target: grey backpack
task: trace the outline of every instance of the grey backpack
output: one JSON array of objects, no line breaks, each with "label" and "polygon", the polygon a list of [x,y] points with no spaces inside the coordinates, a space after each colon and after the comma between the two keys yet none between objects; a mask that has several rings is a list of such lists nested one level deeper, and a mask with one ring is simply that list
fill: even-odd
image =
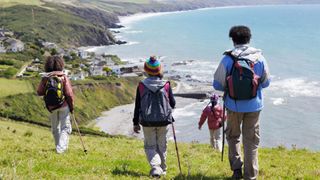
[{"label": "grey backpack", "polygon": [[140,123],[144,126],[164,126],[171,123],[172,121],[172,109],[169,102],[169,94],[170,82],[168,81],[164,85],[154,92],[149,89],[141,82],[139,83],[140,103],[140,115],[139,113],[140,119]]}]

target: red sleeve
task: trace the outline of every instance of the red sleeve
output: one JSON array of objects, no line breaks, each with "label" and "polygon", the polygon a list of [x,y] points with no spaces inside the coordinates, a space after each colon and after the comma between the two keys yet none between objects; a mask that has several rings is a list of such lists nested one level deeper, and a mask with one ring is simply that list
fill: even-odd
[{"label": "red sleeve", "polygon": [[200,120],[198,124],[200,127],[201,127],[206,120],[208,116],[206,112],[206,108],[205,108],[202,113],[200,119]]},{"label": "red sleeve", "polygon": [[40,83],[37,89],[37,92],[38,96],[42,96],[45,95],[45,85],[47,80],[45,79],[47,78],[42,78]]},{"label": "red sleeve", "polygon": [[64,91],[66,99],[67,102],[71,111],[73,111],[74,105],[74,95],[71,84],[70,80],[66,77],[65,78],[65,86]]}]

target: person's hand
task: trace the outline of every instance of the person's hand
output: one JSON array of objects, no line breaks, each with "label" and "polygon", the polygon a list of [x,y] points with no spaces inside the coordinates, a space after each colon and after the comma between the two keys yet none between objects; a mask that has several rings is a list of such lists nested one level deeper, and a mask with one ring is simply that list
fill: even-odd
[{"label": "person's hand", "polygon": [[134,125],[133,130],[135,133],[140,133],[141,127],[140,129],[140,125]]}]

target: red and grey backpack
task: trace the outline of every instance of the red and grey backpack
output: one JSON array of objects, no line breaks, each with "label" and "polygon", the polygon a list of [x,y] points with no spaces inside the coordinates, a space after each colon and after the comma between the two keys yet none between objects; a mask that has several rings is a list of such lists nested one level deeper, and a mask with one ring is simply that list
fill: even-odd
[{"label": "red and grey backpack", "polygon": [[235,100],[248,100],[256,97],[259,84],[259,79],[260,77],[255,73],[254,68],[254,62],[250,60],[244,58],[240,58],[236,57],[229,52],[225,52],[224,54],[232,58],[233,62],[233,64],[230,72],[227,76],[226,82],[227,86],[227,93],[230,97],[231,98]]}]

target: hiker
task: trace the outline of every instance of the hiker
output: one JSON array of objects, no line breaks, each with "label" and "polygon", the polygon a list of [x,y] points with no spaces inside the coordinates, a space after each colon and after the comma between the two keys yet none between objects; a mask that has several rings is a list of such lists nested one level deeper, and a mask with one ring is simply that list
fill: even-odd
[{"label": "hiker", "polygon": [[72,130],[69,112],[73,113],[74,101],[74,96],[71,85],[70,81],[67,77],[63,72],[64,66],[64,61],[61,57],[57,56],[51,56],[46,59],[44,70],[46,72],[41,81],[38,87],[37,94],[40,96],[44,96],[44,100],[47,108],[50,113],[49,118],[51,121],[51,127],[53,135],[55,141],[56,151],[59,154],[63,153],[67,150],[69,141],[69,136]]},{"label": "hiker", "polygon": [[198,129],[201,130],[201,128],[205,121],[207,120],[207,122],[210,134],[210,141],[212,148],[219,150],[221,153],[222,149],[222,144],[221,139],[222,141],[221,133],[221,129],[223,116],[223,112],[222,107],[218,104],[219,100],[219,96],[215,94],[211,94],[213,95],[210,98],[210,103],[211,105],[206,106],[203,111],[201,115],[200,119],[198,123]]},{"label": "hiker", "polygon": [[[242,25],[232,27],[229,32],[229,36],[232,40],[234,45],[234,49],[226,51],[214,75],[213,87],[217,90],[223,91],[225,92],[224,105],[227,109],[227,113],[228,117],[226,131],[226,137],[229,147],[229,160],[234,179],[257,179],[258,173],[258,149],[260,140],[259,127],[259,117],[260,113],[263,108],[263,100],[262,89],[269,86],[270,80],[269,70],[265,59],[262,55],[262,51],[250,46],[251,33],[250,28]],[[244,163],[241,159],[241,155],[240,136],[242,132],[242,138],[244,153]],[[244,165],[244,176],[242,173],[242,165]]]},{"label": "hiker", "polygon": [[172,115],[172,110],[175,106],[175,101],[169,81],[162,80],[163,74],[163,68],[160,62],[156,58],[155,56],[151,56],[144,64],[144,68],[147,78],[140,82],[137,89],[133,122],[133,131],[138,134],[141,129],[139,124],[143,125],[142,126],[144,137],[144,149],[151,168],[150,172],[150,176],[155,177],[159,177],[166,174],[167,168],[166,162],[167,148],[167,134],[169,129],[168,125],[174,121]]}]

